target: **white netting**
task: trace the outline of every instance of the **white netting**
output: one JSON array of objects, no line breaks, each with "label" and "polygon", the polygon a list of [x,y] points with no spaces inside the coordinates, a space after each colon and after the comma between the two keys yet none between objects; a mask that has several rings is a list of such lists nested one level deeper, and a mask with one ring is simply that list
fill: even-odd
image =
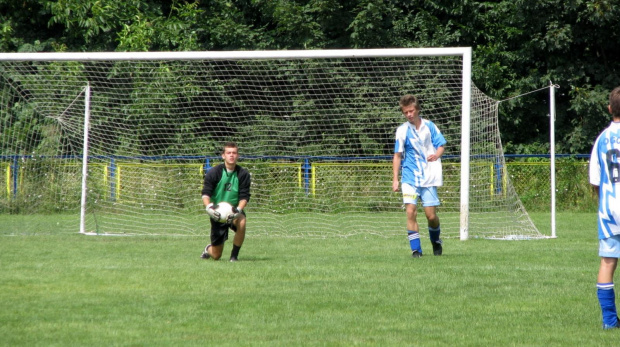
[{"label": "white netting", "polygon": [[[208,224],[200,197],[204,170],[222,161],[218,153],[226,140],[240,144],[241,164],[252,172],[252,197],[247,209],[249,235],[265,234],[291,236],[405,235],[405,216],[399,194],[391,192],[391,164],[395,128],[405,120],[398,107],[399,96],[412,92],[422,100],[422,116],[437,123],[448,142],[443,159],[445,184],[439,191],[442,205],[439,211],[444,237],[459,235],[462,57],[454,56],[357,57],[344,58],[255,59],[40,61],[0,61],[0,78],[3,82],[0,104],[1,168],[0,219],[4,220],[1,233],[78,232],[86,86],[91,88],[86,232],[113,234],[207,234]],[[541,236],[530,220],[508,180],[497,125],[497,103],[472,87],[469,237],[528,238]]]}]

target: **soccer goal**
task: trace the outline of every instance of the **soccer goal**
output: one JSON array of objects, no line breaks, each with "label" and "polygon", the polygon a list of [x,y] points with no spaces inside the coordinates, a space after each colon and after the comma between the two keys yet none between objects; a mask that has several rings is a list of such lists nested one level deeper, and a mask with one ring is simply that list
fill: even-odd
[{"label": "soccer goal", "polygon": [[243,165],[252,173],[252,197],[247,209],[249,235],[280,235],[288,237],[373,236],[407,235],[401,195],[391,191],[391,165],[396,127],[405,121],[398,106],[399,97],[410,92],[422,100],[422,117],[435,121],[448,141],[443,159],[444,184],[440,189],[442,230],[445,237],[517,239],[546,237],[536,229],[515,192],[506,169],[497,119],[498,104],[471,84],[471,48],[199,52],[40,53],[0,53],[0,115],[1,171],[0,216],[9,233],[75,232],[116,235],[156,234],[192,235],[208,233],[208,221],[199,195],[205,170],[221,162],[220,150],[225,141],[238,142]]}]

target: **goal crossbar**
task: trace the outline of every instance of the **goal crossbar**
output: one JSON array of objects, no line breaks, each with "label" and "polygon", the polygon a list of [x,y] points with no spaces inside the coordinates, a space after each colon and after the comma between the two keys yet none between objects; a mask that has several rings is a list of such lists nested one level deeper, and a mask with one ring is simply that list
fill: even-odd
[{"label": "goal crossbar", "polygon": [[402,57],[415,56],[468,56],[471,63],[471,46],[447,48],[404,48],[382,49],[353,49],[331,50],[274,50],[252,51],[180,51],[158,52],[60,52],[38,53],[0,53],[0,61],[116,61],[139,60],[238,60],[261,59],[289,59],[326,58]]}]

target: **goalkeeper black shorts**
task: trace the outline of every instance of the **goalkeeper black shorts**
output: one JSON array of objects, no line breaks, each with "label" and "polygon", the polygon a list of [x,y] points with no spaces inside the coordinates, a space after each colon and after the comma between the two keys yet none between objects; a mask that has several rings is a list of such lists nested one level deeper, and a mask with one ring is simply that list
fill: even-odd
[{"label": "goalkeeper black shorts", "polygon": [[[211,219],[211,232],[210,237],[211,241],[211,245],[216,246],[223,244],[224,242],[228,240],[229,228],[236,232],[236,226],[232,224],[218,222]],[[240,212],[245,216],[245,211]]]}]

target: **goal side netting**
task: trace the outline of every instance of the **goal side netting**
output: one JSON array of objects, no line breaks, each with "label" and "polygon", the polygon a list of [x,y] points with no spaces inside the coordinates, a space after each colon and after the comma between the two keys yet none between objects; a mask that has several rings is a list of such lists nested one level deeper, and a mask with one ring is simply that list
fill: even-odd
[{"label": "goal side netting", "polygon": [[222,161],[220,150],[227,140],[239,144],[242,165],[252,173],[251,199],[248,208],[248,235],[274,235],[302,237],[373,235],[406,235],[402,196],[391,189],[395,129],[405,121],[397,103],[401,95],[411,93],[422,99],[422,117],[437,123],[448,143],[443,157],[444,185],[439,188],[441,225],[444,237],[519,239],[544,237],[533,224],[513,188],[505,165],[498,123],[498,102],[481,93],[462,73],[471,68],[461,49],[395,49],[385,50],[122,53],[68,53],[0,54],[0,224],[1,234],[79,232],[116,235],[208,235],[209,223],[200,197],[204,173]]}]

